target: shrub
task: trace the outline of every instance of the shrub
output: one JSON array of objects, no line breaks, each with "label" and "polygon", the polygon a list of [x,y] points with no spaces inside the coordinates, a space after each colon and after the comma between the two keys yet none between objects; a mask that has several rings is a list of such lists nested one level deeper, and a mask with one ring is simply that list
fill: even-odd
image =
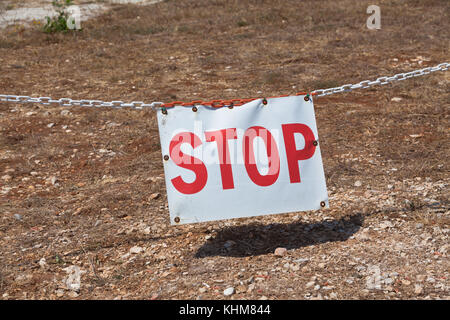
[{"label": "shrub", "polygon": [[73,0],[53,0],[52,5],[55,9],[57,14],[52,17],[46,17],[46,24],[44,25],[43,30],[45,33],[66,32],[70,30],[68,26],[69,13],[67,11],[67,7],[72,4]]}]

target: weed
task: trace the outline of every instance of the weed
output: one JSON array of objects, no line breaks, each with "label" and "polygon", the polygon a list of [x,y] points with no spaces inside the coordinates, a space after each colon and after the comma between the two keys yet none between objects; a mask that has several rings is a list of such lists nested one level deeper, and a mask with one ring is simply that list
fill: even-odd
[{"label": "weed", "polygon": [[46,33],[66,32],[72,29],[68,25],[69,14],[66,8],[72,4],[73,0],[52,0],[52,4],[57,14],[52,17],[46,16],[46,23],[43,28],[43,31]]}]

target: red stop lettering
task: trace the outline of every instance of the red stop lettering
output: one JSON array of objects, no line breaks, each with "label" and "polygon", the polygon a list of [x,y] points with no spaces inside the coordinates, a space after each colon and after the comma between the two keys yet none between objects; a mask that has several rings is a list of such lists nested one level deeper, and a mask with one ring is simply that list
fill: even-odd
[{"label": "red stop lettering", "polygon": [[[290,183],[297,183],[301,182],[300,175],[300,171],[298,161],[301,160],[305,160],[311,158],[315,152],[316,147],[314,146],[313,142],[315,139],[314,134],[310,128],[306,124],[295,123],[293,124],[286,124],[282,125],[283,137],[284,137],[287,160],[290,178]],[[299,133],[303,135],[305,142],[305,147],[297,151],[294,137],[295,133]]]},{"label": "red stop lettering", "polygon": [[[243,139],[243,145],[244,161],[245,167],[250,178],[254,183],[260,186],[268,186],[273,184],[278,179],[280,167],[280,159],[276,142],[270,132],[265,127],[255,126],[254,127],[248,128],[245,133]],[[256,137],[261,137],[264,141],[269,162],[269,172],[265,175],[261,175],[258,170],[255,159],[254,153],[253,142]]]},{"label": "red stop lettering", "polygon": [[170,143],[169,150],[171,158],[176,165],[194,172],[196,176],[195,180],[191,183],[187,183],[179,176],[171,180],[172,184],[174,185],[175,189],[184,194],[193,194],[202,190],[206,184],[208,175],[205,164],[200,160],[189,155],[184,154],[181,150],[181,146],[183,143],[187,143],[191,145],[193,149],[202,144],[202,143],[199,137],[193,133],[189,132],[182,132],[173,137]]},{"label": "red stop lettering", "polygon": [[236,128],[230,128],[228,129],[219,130],[217,131],[205,132],[206,141],[211,142],[215,141],[217,145],[220,167],[222,182],[223,189],[234,189],[234,183],[228,145],[228,139],[237,139]]}]

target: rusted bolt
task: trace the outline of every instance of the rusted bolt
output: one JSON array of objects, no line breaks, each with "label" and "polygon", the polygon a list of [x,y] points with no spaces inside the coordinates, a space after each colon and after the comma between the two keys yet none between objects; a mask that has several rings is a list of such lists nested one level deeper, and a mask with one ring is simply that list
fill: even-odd
[{"label": "rusted bolt", "polygon": [[167,115],[167,109],[166,108],[162,108],[162,114]]},{"label": "rusted bolt", "polygon": [[167,161],[169,160],[169,156],[168,155],[164,155],[164,160]]},{"label": "rusted bolt", "polygon": [[234,103],[231,103],[228,107],[229,109],[233,109],[234,105]]},{"label": "rusted bolt", "polygon": [[304,98],[305,101],[309,101],[310,99],[309,94],[307,94]]},{"label": "rusted bolt", "polygon": [[325,201],[321,201],[320,204],[321,207],[325,207],[326,205]]},{"label": "rusted bolt", "polygon": [[180,218],[179,217],[175,217],[174,219],[175,223],[179,223],[180,222]]},{"label": "rusted bolt", "polygon": [[193,106],[192,109],[193,112],[197,112],[198,110],[199,109],[195,106]]},{"label": "rusted bolt", "polygon": [[267,99],[265,98],[264,97],[262,101],[263,105],[267,105],[268,103]]},{"label": "rusted bolt", "polygon": [[316,140],[314,140],[313,143],[314,146],[317,146],[318,145],[318,141]]}]

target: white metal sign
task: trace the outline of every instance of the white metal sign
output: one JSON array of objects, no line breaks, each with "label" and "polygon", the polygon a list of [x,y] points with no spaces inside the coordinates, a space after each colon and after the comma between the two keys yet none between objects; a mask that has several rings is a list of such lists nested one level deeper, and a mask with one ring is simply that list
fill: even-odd
[{"label": "white metal sign", "polygon": [[259,99],[238,107],[230,108],[214,108],[202,105],[196,108],[178,106],[157,112],[171,224],[181,224],[300,211],[313,210],[328,206],[328,198],[312,99],[304,96],[291,96],[264,100]]}]

